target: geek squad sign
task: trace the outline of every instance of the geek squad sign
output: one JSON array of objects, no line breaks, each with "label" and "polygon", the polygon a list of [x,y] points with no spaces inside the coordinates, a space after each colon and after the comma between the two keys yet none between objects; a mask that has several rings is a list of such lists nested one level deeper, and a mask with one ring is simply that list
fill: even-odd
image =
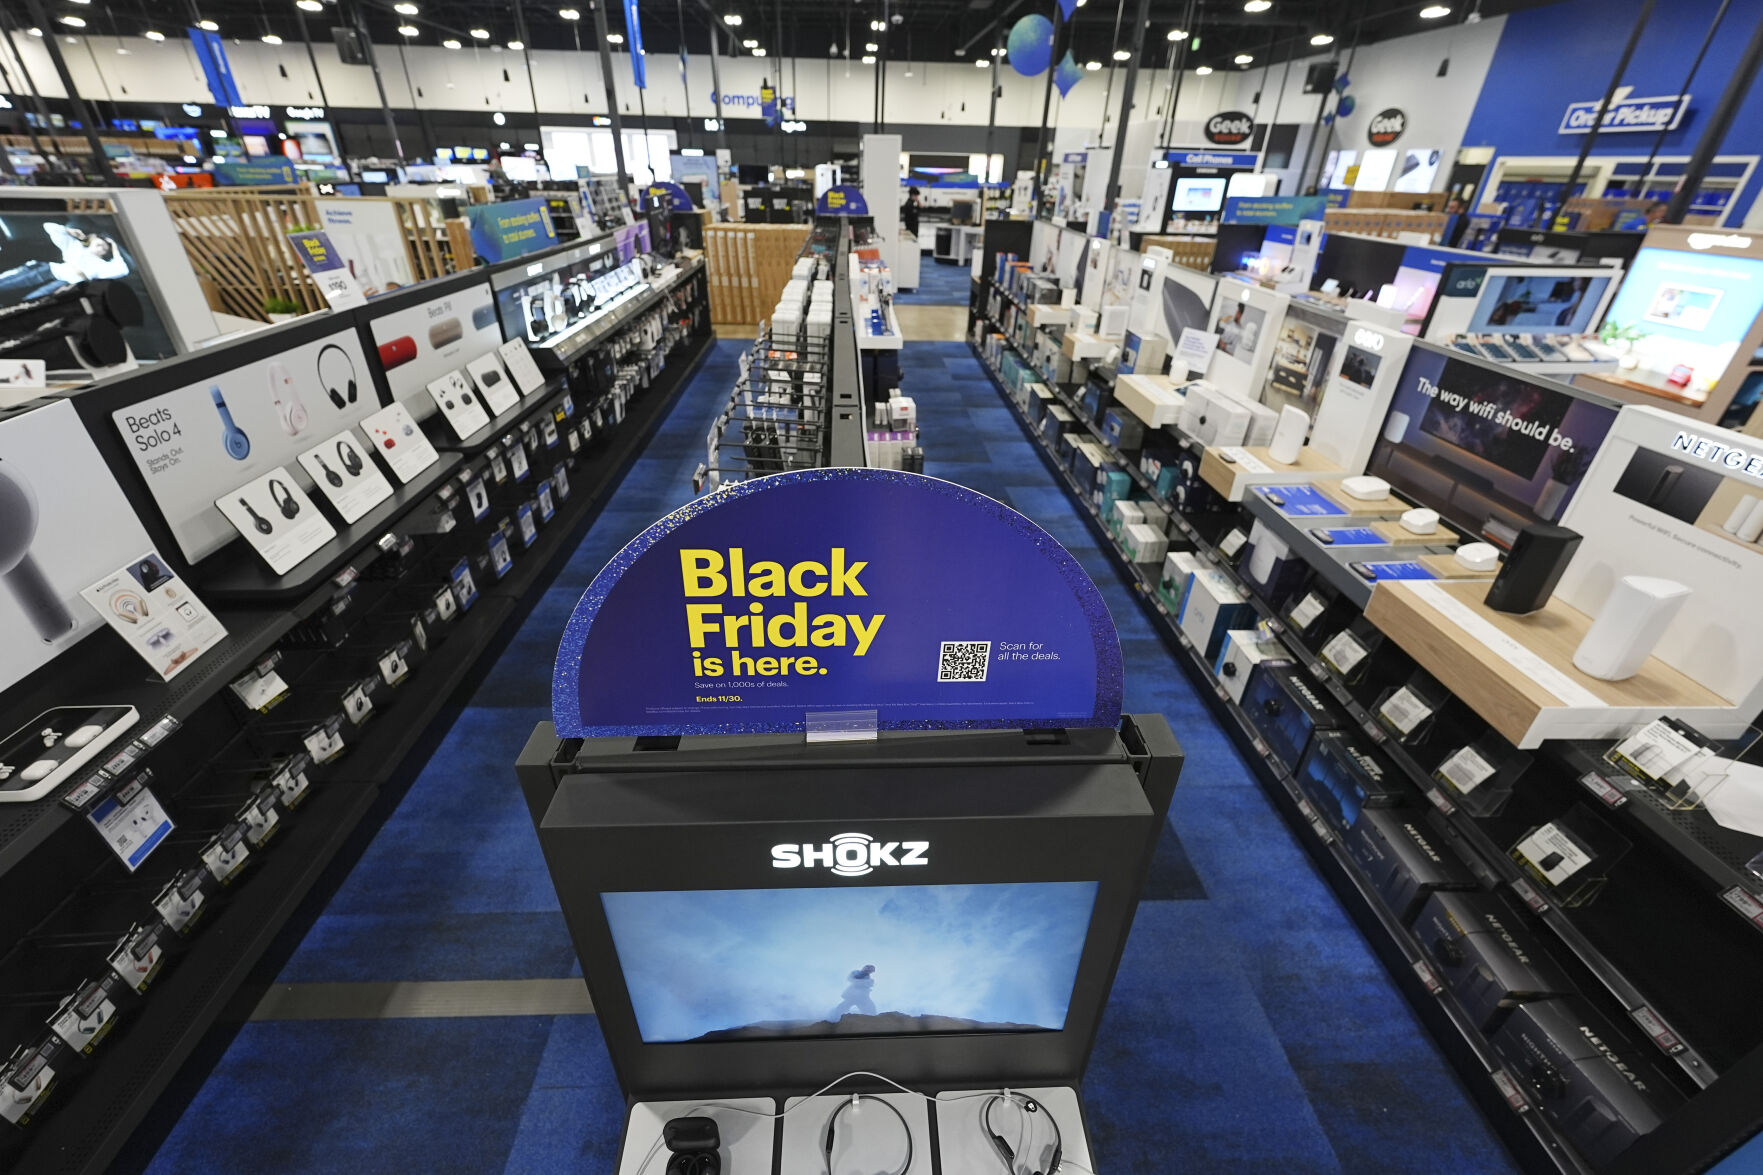
[{"label": "geek squad sign", "polygon": [[1398,140],[1407,129],[1407,117],[1403,110],[1396,108],[1388,108],[1376,115],[1370,122],[1368,128],[1368,139],[1373,146],[1380,147],[1389,146]]},{"label": "geek squad sign", "polygon": [[553,717],[559,737],[801,731],[828,714],[873,711],[876,729],[1113,727],[1119,720],[1123,678],[1118,638],[1100,593],[1076,560],[1035,524],[999,502],[940,479],[886,470],[838,468],[799,471],[737,483],[673,512],[644,531],[601,571],[577,605],[561,642],[553,680]]},{"label": "geek squad sign", "polygon": [[1238,111],[1226,111],[1214,115],[1207,120],[1204,129],[1205,138],[1212,144],[1226,146],[1238,145],[1252,138],[1254,126],[1253,118],[1249,113]]}]

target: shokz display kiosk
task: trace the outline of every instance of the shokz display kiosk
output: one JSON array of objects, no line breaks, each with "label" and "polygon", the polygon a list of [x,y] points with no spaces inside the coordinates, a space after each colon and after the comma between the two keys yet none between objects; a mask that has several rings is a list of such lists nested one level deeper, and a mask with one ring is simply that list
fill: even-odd
[{"label": "shokz display kiosk", "polygon": [[1093,1168],[1078,1090],[1182,760],[1161,716],[1122,716],[1119,641],[1094,583],[1052,538],[1007,507],[944,481],[890,471],[830,468],[744,481],[666,517],[636,539],[594,581],[568,624],[556,668],[553,721],[538,726],[517,768],[629,1109],[619,1175],[681,1171],[923,1175]]}]

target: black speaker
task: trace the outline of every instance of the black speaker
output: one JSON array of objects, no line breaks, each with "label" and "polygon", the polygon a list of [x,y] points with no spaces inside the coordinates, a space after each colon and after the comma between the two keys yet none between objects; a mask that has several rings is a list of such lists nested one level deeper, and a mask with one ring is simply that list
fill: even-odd
[{"label": "black speaker", "polygon": [[1336,63],[1332,61],[1324,61],[1311,64],[1306,71],[1303,92],[1307,94],[1326,93],[1332,86],[1336,76]]},{"label": "black speaker", "polygon": [[366,40],[359,31],[347,27],[337,26],[332,28],[331,33],[339,57],[342,63],[348,65],[370,66],[374,63]]},{"label": "black speaker", "polygon": [[1540,523],[1527,525],[1521,529],[1506,559],[1491,585],[1485,600],[1487,606],[1498,611],[1517,614],[1532,613],[1546,604],[1582,540],[1582,535],[1568,528]]}]

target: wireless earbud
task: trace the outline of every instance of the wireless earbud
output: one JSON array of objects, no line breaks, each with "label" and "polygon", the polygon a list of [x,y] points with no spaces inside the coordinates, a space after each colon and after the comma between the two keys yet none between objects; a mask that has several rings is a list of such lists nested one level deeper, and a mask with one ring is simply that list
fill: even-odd
[{"label": "wireless earbud", "polygon": [[709,1117],[695,1116],[672,1119],[663,1127],[663,1142],[670,1154],[664,1175],[721,1175],[720,1136],[716,1122]]},{"label": "wireless earbud", "polygon": [[346,473],[351,477],[359,476],[363,468],[362,458],[347,441],[339,440],[336,445],[336,453]]},{"label": "wireless earbud", "polygon": [[39,521],[39,510],[32,488],[20,472],[0,460],[0,576],[44,643],[51,643],[75,629],[75,621],[30,552]]},{"label": "wireless earbud", "polygon": [[[318,377],[333,405],[340,410],[347,404],[355,403],[358,395],[357,374],[352,360],[345,350],[333,342],[322,348],[317,357],[316,366]],[[328,363],[336,382],[326,375],[327,360],[334,353],[338,360]],[[339,361],[343,366],[343,370],[336,369]]]},{"label": "wireless earbud", "polygon": [[330,468],[325,462],[321,454],[315,454],[314,458],[322,471],[327,482],[334,488],[340,488],[343,483],[342,477]]},{"label": "wireless earbud", "polygon": [[238,502],[246,510],[252,521],[255,528],[261,533],[267,535],[273,532],[273,525],[266,519],[257,513],[250,503],[244,497],[238,497]]},{"label": "wireless earbud", "polygon": [[268,484],[271,499],[280,510],[284,518],[292,519],[300,513],[299,503],[287,486],[280,479],[272,478]]},{"label": "wireless earbud", "polygon": [[297,436],[307,426],[308,418],[306,410],[299,400],[297,389],[284,365],[279,362],[271,362],[269,369],[269,379],[272,396],[272,402],[282,429],[290,437]]},{"label": "wireless earbud", "polygon": [[250,440],[246,433],[236,425],[218,385],[211,385],[210,393],[223,424],[223,443],[228,456],[237,461],[244,461],[250,453]]}]

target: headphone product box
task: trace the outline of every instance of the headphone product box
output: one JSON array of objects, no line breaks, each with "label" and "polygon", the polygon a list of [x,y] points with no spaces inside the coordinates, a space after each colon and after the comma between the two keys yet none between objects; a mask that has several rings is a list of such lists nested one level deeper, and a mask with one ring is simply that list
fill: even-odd
[{"label": "headphone product box", "polygon": [[1226,573],[1208,568],[1194,571],[1182,598],[1177,622],[1182,632],[1209,663],[1216,658],[1226,632],[1252,622],[1252,608]]},{"label": "headphone product box", "polygon": [[1257,629],[1238,629],[1227,632],[1213,669],[1224,688],[1234,701],[1240,704],[1250,677],[1255,666],[1266,661],[1289,659],[1289,653],[1277,638],[1261,635]]},{"label": "headphone product box", "polygon": [[1409,793],[1379,759],[1361,748],[1346,731],[1325,731],[1316,734],[1295,775],[1296,782],[1320,813],[1340,832],[1344,833],[1354,826],[1364,808],[1384,808],[1402,806],[1407,800]]},{"label": "headphone product box", "polygon": [[1405,923],[1411,921],[1434,891],[1472,889],[1477,885],[1466,867],[1453,853],[1421,829],[1422,817],[1418,810],[1366,808],[1342,842],[1394,913]]},{"label": "headphone product box", "polygon": [[1435,971],[1483,1031],[1490,1031],[1503,1021],[1508,1010],[1522,1003],[1575,993],[1568,977],[1506,904],[1493,894],[1441,891],[1428,898],[1412,927]]},{"label": "headphone product box", "polygon": [[1682,1100],[1678,1093],[1604,1018],[1577,999],[1549,999],[1525,1004],[1513,1009],[1490,1042],[1509,1070],[1518,1076],[1541,1108],[1594,1167],[1603,1168],[1642,1136],[1661,1124],[1667,1112]]},{"label": "headphone product box", "polygon": [[1303,760],[1313,734],[1319,730],[1334,730],[1339,724],[1334,715],[1297,667],[1288,663],[1264,662],[1254,667],[1241,703],[1251,722],[1266,741],[1275,757],[1290,771]]}]

